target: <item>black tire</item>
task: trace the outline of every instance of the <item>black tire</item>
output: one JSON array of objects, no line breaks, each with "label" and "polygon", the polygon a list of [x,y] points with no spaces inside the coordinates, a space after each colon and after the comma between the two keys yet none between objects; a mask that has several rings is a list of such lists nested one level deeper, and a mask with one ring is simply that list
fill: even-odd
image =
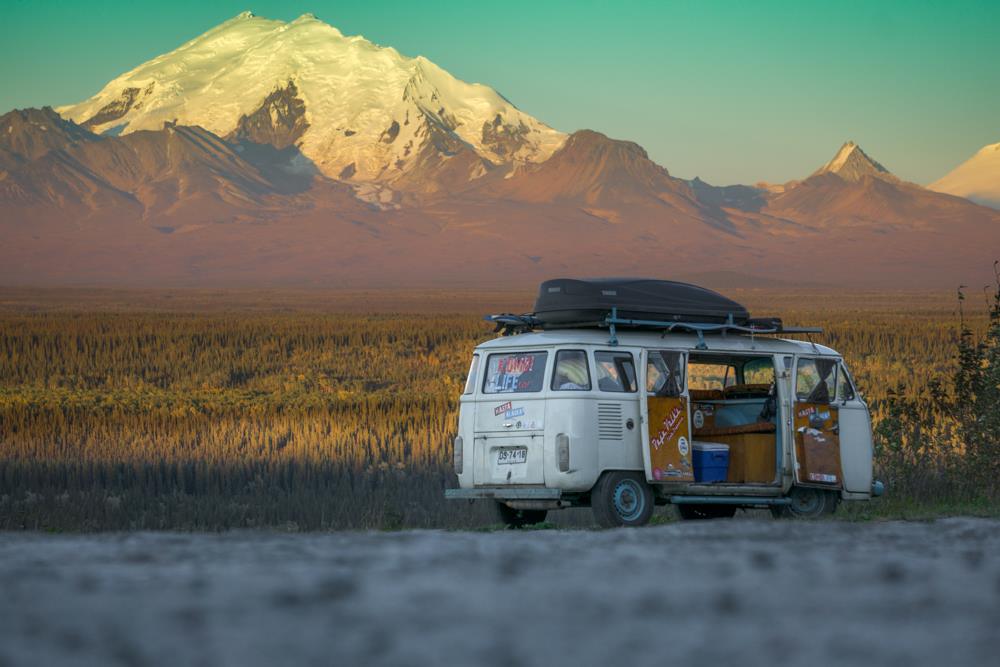
[{"label": "black tire", "polygon": [[682,503],[684,504],[677,504],[678,513],[683,520],[703,520],[725,518],[734,518],[737,507],[734,505],[727,505],[705,504],[703,505]]},{"label": "black tire", "polygon": [[799,487],[793,487],[788,495],[792,504],[771,506],[770,510],[774,518],[812,519],[816,519],[831,515],[835,512],[840,500],[838,492],[815,488]]},{"label": "black tire", "polygon": [[515,509],[510,507],[504,503],[495,500],[494,504],[498,520],[509,528],[517,529],[529,525],[541,523],[544,521],[547,515],[547,510],[537,510]]},{"label": "black tire", "polygon": [[607,528],[624,526],[629,527],[641,526],[648,523],[652,515],[654,507],[654,498],[652,490],[646,482],[642,474],[636,472],[616,471],[608,471],[603,474],[595,485],[591,493],[591,505],[595,520],[601,526]]}]

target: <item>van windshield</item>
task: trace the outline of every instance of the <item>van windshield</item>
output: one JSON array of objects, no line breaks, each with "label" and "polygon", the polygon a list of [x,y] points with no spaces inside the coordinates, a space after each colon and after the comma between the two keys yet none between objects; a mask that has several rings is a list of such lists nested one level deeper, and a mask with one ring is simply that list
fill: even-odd
[{"label": "van windshield", "polygon": [[488,394],[497,393],[516,393],[537,392],[541,391],[544,385],[544,375],[547,356],[547,352],[514,352],[503,354],[492,354],[488,358],[483,391]]}]

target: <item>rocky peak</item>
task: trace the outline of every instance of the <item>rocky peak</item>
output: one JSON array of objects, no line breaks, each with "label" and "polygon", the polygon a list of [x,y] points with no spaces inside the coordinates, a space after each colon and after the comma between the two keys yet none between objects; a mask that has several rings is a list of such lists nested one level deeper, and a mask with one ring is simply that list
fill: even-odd
[{"label": "rocky peak", "polygon": [[305,103],[299,96],[299,92],[294,81],[288,81],[287,85],[276,89],[264,99],[260,107],[250,114],[243,114],[238,121],[236,129],[227,136],[228,140],[247,141],[259,144],[268,144],[280,150],[295,144],[309,126],[305,116]]},{"label": "rocky peak", "polygon": [[886,168],[866,154],[860,146],[851,140],[842,145],[835,156],[821,168],[811,175],[815,176],[826,174],[834,174],[845,180],[854,182],[862,180],[866,176],[894,180],[895,178]]},{"label": "rocky peak", "polygon": [[0,149],[20,160],[33,160],[53,150],[61,149],[76,143],[93,140],[97,137],[84,128],[64,119],[50,107],[17,109],[0,116]]}]

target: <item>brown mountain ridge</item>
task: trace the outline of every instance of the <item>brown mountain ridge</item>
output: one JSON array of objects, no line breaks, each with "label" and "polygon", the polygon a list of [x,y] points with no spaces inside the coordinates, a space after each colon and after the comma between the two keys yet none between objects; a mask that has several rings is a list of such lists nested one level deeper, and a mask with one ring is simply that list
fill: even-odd
[{"label": "brown mountain ridge", "polygon": [[716,272],[756,276],[772,281],[884,286],[953,285],[985,273],[1000,250],[1000,212],[899,180],[850,141],[823,167],[804,180],[773,189],[744,186],[721,187],[677,178],[651,160],[640,146],[587,130],[573,133],[547,160],[501,168],[460,145],[386,185],[325,177],[297,149],[294,137],[301,122],[294,95],[270,100],[279,124],[247,116],[226,140],[202,128],[172,124],[120,136],[96,135],[47,108],[12,111],[0,118],[0,280],[7,284],[66,284],[203,286],[523,286],[552,275],[646,274],[665,277]]}]

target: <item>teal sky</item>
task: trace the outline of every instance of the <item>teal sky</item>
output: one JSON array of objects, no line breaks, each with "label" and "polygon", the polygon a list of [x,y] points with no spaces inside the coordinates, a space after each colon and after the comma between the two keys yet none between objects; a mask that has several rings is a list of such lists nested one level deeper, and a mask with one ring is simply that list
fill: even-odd
[{"label": "teal sky", "polygon": [[940,177],[984,145],[1000,141],[1000,2],[875,2],[714,2],[460,1],[344,1],[174,0],[158,3],[3,0],[0,28],[0,109],[72,103],[93,95],[110,79],[247,9],[265,17],[288,20],[309,11],[348,34],[359,34],[411,56],[424,55],[462,79],[490,84],[522,109],[562,131],[589,128],[642,144],[654,159],[680,178],[700,177],[715,184],[777,182],[805,176],[831,157],[842,142],[851,138],[898,176],[923,184]]}]

